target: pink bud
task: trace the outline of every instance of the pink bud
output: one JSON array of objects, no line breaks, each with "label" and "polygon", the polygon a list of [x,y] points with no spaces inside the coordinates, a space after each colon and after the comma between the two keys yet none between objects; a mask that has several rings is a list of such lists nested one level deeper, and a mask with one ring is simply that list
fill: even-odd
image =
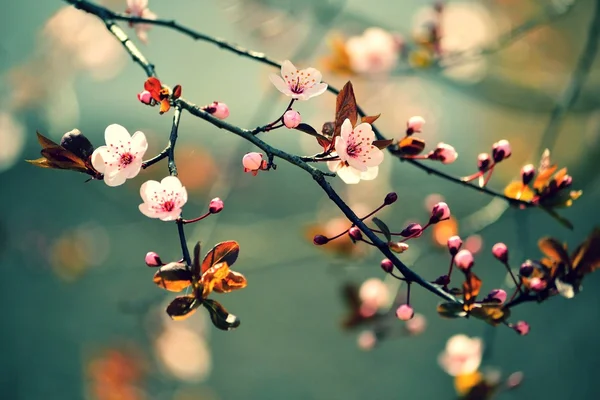
[{"label": "pink bud", "polygon": [[408,250],[409,246],[407,243],[403,242],[389,242],[388,245],[389,248],[393,251],[397,253],[402,253]]},{"label": "pink bud", "polygon": [[506,385],[508,389],[513,389],[520,385],[522,383],[524,376],[523,372],[519,371],[513,373],[508,377],[506,381]]},{"label": "pink bud", "polygon": [[396,311],[396,315],[399,319],[403,321],[407,321],[413,318],[414,314],[414,310],[413,309],[410,305],[404,304],[399,307],[398,307]]},{"label": "pink bud", "polygon": [[362,238],[362,233],[358,227],[354,226],[349,229],[348,233],[351,238],[355,240],[361,240]]},{"label": "pink bud", "polygon": [[245,154],[242,160],[242,163],[244,167],[244,172],[250,172],[254,175],[261,169],[263,168],[263,154],[255,152]]},{"label": "pink bud", "polygon": [[147,266],[152,267],[158,267],[164,265],[160,258],[158,254],[154,252],[148,252],[145,257],[145,262]]},{"label": "pink bud", "polygon": [[427,325],[427,321],[425,317],[421,314],[415,313],[413,318],[407,321],[406,322],[406,330],[412,335],[418,335],[425,331]]},{"label": "pink bud", "polygon": [[154,101],[150,92],[145,90],[137,94],[137,96],[138,100],[144,104],[149,105],[154,105]]},{"label": "pink bud", "polygon": [[410,223],[404,230],[400,232],[400,235],[404,237],[417,237],[421,236],[423,229],[421,225],[417,223]]},{"label": "pink bud", "polygon": [[528,277],[533,273],[534,269],[535,268],[533,262],[530,260],[526,260],[520,267],[519,274],[524,277]]},{"label": "pink bud", "polygon": [[538,277],[532,277],[529,283],[530,288],[534,291],[539,292],[544,290],[547,286],[547,285],[546,281]]},{"label": "pink bud", "polygon": [[451,255],[456,255],[458,252],[463,243],[461,238],[458,236],[453,236],[448,239],[447,244],[449,251]]},{"label": "pink bud", "polygon": [[500,261],[504,263],[508,263],[508,250],[507,246],[503,243],[497,243],[493,246],[492,251],[492,253],[496,259],[497,258]]},{"label": "pink bud", "polygon": [[283,118],[284,125],[288,128],[292,129],[298,126],[301,122],[301,117],[299,113],[297,111],[293,110],[289,110],[284,113]]},{"label": "pink bud", "polygon": [[398,198],[397,193],[393,192],[391,192],[387,194],[384,200],[384,204],[386,205],[390,205],[397,201]]},{"label": "pink bud", "polygon": [[393,271],[394,266],[392,261],[386,258],[381,261],[381,268],[387,273],[389,273]]},{"label": "pink bud", "polygon": [[229,116],[230,112],[228,107],[227,104],[220,102],[215,101],[212,105],[212,108],[214,108],[214,112],[212,112],[213,116],[222,120],[227,118]]},{"label": "pink bud", "polygon": [[453,162],[457,159],[458,155],[453,146],[441,142],[437,144],[437,148],[428,155],[428,159],[440,161],[444,164],[448,164]]},{"label": "pink bud", "polygon": [[457,267],[464,271],[468,271],[473,265],[474,263],[474,259],[472,254],[470,251],[463,249],[458,252],[455,257],[455,263]]},{"label": "pink bud", "polygon": [[363,350],[368,351],[372,349],[376,346],[377,342],[377,338],[374,332],[370,331],[364,331],[359,335],[357,340],[359,348]]},{"label": "pink bud", "polygon": [[493,144],[492,151],[492,156],[495,162],[499,162],[510,157],[511,153],[511,149],[509,141],[503,139]]},{"label": "pink bud", "polygon": [[422,127],[425,123],[425,119],[423,117],[419,116],[412,116],[407,122],[407,130],[405,134],[410,135],[416,132],[421,132]]},{"label": "pink bud", "polygon": [[480,153],[478,156],[478,160],[477,164],[478,168],[479,171],[483,172],[487,171],[491,161],[489,154],[485,153]]},{"label": "pink bud", "polygon": [[487,299],[498,303],[501,304],[505,302],[507,297],[507,294],[504,290],[500,289],[494,289],[488,294]]},{"label": "pink bud", "polygon": [[432,209],[431,215],[429,223],[434,224],[447,219],[449,218],[451,214],[448,205],[444,202],[440,202],[436,204],[435,204],[433,208]]},{"label": "pink bud", "polygon": [[313,239],[313,243],[316,245],[323,245],[329,242],[329,239],[326,237],[322,235],[315,235]]},{"label": "pink bud", "polygon": [[523,166],[521,170],[521,175],[522,181],[524,185],[528,185],[531,182],[535,175],[535,168],[532,164],[528,164],[528,165]]},{"label": "pink bud", "polygon": [[218,213],[222,211],[224,207],[224,203],[219,197],[212,199],[209,204],[209,209],[210,213],[214,214]]},{"label": "pink bud", "polygon": [[519,335],[524,336],[528,334],[530,330],[530,327],[528,323],[524,321],[520,321],[513,325],[513,328]]}]

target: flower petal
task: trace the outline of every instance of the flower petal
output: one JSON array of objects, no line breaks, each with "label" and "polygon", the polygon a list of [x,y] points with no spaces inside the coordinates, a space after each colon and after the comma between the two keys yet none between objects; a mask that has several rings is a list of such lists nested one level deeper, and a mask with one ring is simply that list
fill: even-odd
[{"label": "flower petal", "polygon": [[342,124],[340,134],[341,138],[345,140],[347,142],[352,134],[353,134],[353,129],[351,121],[347,118],[346,118]]},{"label": "flower petal", "polygon": [[356,184],[360,182],[360,172],[353,168],[349,166],[344,166],[337,171],[337,175],[347,184]]},{"label": "flower petal", "polygon": [[168,191],[172,191],[177,192],[181,189],[182,189],[182,184],[180,180],[176,177],[174,176],[167,176],[161,180],[160,184],[162,188]]},{"label": "flower petal", "polygon": [[315,97],[322,94],[323,93],[327,90],[328,86],[326,83],[318,83],[313,86],[306,89],[305,90],[303,94],[305,98],[302,100],[307,100],[310,98]]},{"label": "flower petal", "polygon": [[141,169],[143,161],[141,158],[136,158],[134,162],[130,164],[122,170],[125,175],[126,179],[131,179],[137,176],[139,173]]},{"label": "flower petal", "polygon": [[116,124],[110,124],[105,130],[105,141],[107,145],[119,145],[122,143],[126,143],[130,141],[131,137],[127,129],[120,125]]},{"label": "flower petal", "polygon": [[282,63],[281,68],[281,75],[285,81],[296,79],[298,72],[298,70],[291,61],[287,60],[286,60]]},{"label": "flower petal", "polygon": [[288,84],[280,77],[274,74],[270,74],[269,78],[276,88],[282,93],[289,96],[293,95],[293,94],[290,89]]},{"label": "flower petal", "polygon": [[384,157],[384,153],[376,147],[371,145],[366,147],[368,147],[366,154],[366,158],[363,158],[364,161],[363,165],[370,167],[374,167],[380,165],[383,161]]},{"label": "flower petal", "polygon": [[304,76],[309,77],[309,75],[311,79],[307,81],[306,86],[309,88],[320,83],[322,79],[322,75],[321,72],[316,69],[311,67],[300,71],[300,73],[304,73]]},{"label": "flower petal", "polygon": [[336,172],[345,165],[344,161],[327,161],[327,165],[330,171],[335,172]]},{"label": "flower petal", "polygon": [[372,127],[369,123],[364,122],[354,127],[354,132],[359,133],[361,137],[361,141],[371,144],[375,139],[375,136],[373,132]]},{"label": "flower petal", "polygon": [[152,203],[152,197],[154,193],[158,191],[161,187],[160,183],[154,180],[150,180],[143,183],[140,188],[140,194],[142,198],[145,203]]},{"label": "flower petal", "polygon": [[147,150],[148,146],[146,137],[144,133],[140,131],[136,131],[131,138],[131,152],[135,154],[137,158],[138,157],[142,158]]},{"label": "flower petal", "polygon": [[98,172],[103,173],[105,172],[105,168],[106,166],[105,161],[105,157],[106,157],[110,156],[107,153],[107,147],[105,146],[101,146],[96,149],[93,151],[91,159],[92,165]]},{"label": "flower petal", "polygon": [[348,145],[347,140],[342,137],[338,136],[336,138],[334,147],[337,153],[338,153],[338,157],[343,161],[347,161],[349,158],[347,151],[347,149]]},{"label": "flower petal", "polygon": [[163,212],[157,213],[159,219],[163,221],[173,221],[180,217],[181,213],[181,208],[176,208],[169,212]]},{"label": "flower petal", "polygon": [[378,175],[378,173],[379,167],[377,166],[373,167],[371,167],[367,168],[367,171],[363,172],[361,172],[360,177],[361,180],[374,180]]},{"label": "flower petal", "polygon": [[105,173],[104,178],[105,183],[109,186],[113,187],[122,185],[126,180],[126,175],[125,171],[121,170],[122,171],[115,170],[110,172]]}]

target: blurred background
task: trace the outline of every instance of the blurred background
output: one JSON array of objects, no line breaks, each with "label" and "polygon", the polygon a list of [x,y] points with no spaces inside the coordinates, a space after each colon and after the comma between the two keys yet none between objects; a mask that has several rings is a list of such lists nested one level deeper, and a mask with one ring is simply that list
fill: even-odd
[{"label": "blurred background", "polygon": [[[102,145],[104,128],[114,122],[148,135],[150,156],[166,145],[172,118],[137,102],[145,77],[100,22],[58,0],[3,2],[0,33],[1,108],[0,113],[0,265],[5,275],[0,294],[5,307],[0,330],[0,398],[10,400],[65,399],[456,399],[453,382],[436,361],[450,336],[460,333],[483,338],[486,351],[482,365],[503,373],[524,372],[523,385],[497,398],[596,399],[599,364],[597,334],[600,306],[600,275],[586,278],[583,292],[571,300],[560,298],[519,307],[512,318],[529,321],[532,333],[522,338],[504,326],[494,330],[475,320],[441,320],[434,311],[439,299],[416,287],[411,302],[425,326],[416,329],[392,318],[394,333],[376,341],[368,326],[345,332],[340,325],[348,310],[341,293],[345,284],[359,285],[369,278],[384,279],[379,255],[358,246],[312,246],[313,233],[335,234],[347,228],[341,215],[307,174],[280,160],[277,170],[253,176],[242,172],[241,157],[253,147],[233,136],[183,113],[176,155],[181,179],[191,197],[183,212],[190,218],[205,212],[209,199],[219,196],[225,201],[225,211],[186,229],[191,246],[200,239],[206,250],[222,240],[237,240],[242,248],[235,269],[247,275],[247,289],[216,298],[243,321],[235,332],[214,330],[203,311],[183,322],[171,322],[163,311],[173,295],[156,287],[142,257],[152,250],[168,261],[181,258],[176,226],[144,217],[138,211],[140,183],[167,175],[166,163],[157,164],[116,189],[73,172],[43,170],[23,162],[40,156],[35,130],[58,142],[64,133],[77,127],[97,146]],[[431,147],[440,141],[452,144],[460,154],[455,164],[435,166],[459,177],[475,172],[477,153],[490,151],[492,144],[503,137],[512,143],[513,156],[497,168],[489,187],[501,191],[527,162],[537,164],[543,149],[548,147],[556,164],[568,167],[576,188],[585,192],[572,208],[559,211],[576,226],[570,231],[541,211],[507,209],[503,202],[426,174],[409,165],[385,159],[377,180],[350,186],[332,177],[335,187],[359,215],[376,208],[391,189],[397,192],[400,200],[379,215],[392,227],[400,229],[409,221],[426,222],[432,200],[444,198],[455,217],[452,224],[424,235],[401,257],[429,280],[446,272],[449,259],[442,242],[456,228],[476,254],[476,268],[486,291],[507,286],[505,269],[491,257],[491,246],[500,240],[508,245],[514,268],[527,258],[538,258],[537,239],[548,234],[576,247],[598,222],[597,160],[600,150],[600,63],[594,49],[599,33],[590,29],[598,6],[596,0],[488,0],[447,2],[439,15],[427,0],[354,0],[230,0],[214,2],[150,0],[149,7],[155,14],[303,67],[314,66],[322,71],[325,81],[339,88],[351,78],[358,102],[371,114],[382,113],[377,125],[389,137],[402,138],[407,118],[420,114],[428,121],[421,136]],[[230,106],[230,122],[249,129],[276,119],[288,104],[268,80],[271,68],[155,26],[149,31],[147,45],[136,39],[134,29],[121,25],[155,66],[163,84],[182,84],[184,98],[201,105],[221,100]],[[353,62],[349,42],[375,26],[392,35],[398,54],[367,67]],[[262,135],[270,144],[300,154],[315,154],[321,149],[313,138],[285,128]],[[328,93],[296,106],[305,121],[317,127],[333,118],[336,98]],[[438,49],[459,59],[444,66],[434,62],[428,40],[433,27],[442,27]],[[124,12],[125,0],[103,0],[105,6]],[[388,281],[391,296],[399,287]]]}]

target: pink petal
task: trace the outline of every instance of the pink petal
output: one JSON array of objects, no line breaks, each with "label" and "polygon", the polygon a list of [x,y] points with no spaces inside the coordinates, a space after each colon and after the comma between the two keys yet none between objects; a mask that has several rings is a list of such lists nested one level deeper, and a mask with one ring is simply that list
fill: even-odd
[{"label": "pink petal", "polygon": [[126,181],[126,175],[124,171],[120,171],[114,170],[116,171],[112,171],[109,173],[105,174],[104,179],[105,183],[109,186],[113,187],[121,185]]},{"label": "pink petal", "polygon": [[[320,83],[322,79],[322,74],[317,69],[313,68],[308,68],[301,71],[302,73],[303,71],[305,77],[309,78],[307,82],[306,86],[310,88]],[[312,82],[313,78],[315,82]]]},{"label": "pink petal", "polygon": [[[281,76],[282,76],[284,80],[291,80],[296,78],[297,76],[297,67],[288,60],[287,60],[282,63],[281,70]],[[284,77],[288,76],[288,78],[287,79]]]},{"label": "pink petal", "polygon": [[269,78],[276,88],[282,93],[288,96],[291,96],[295,94],[290,90],[290,89],[288,84],[280,77],[276,75],[272,74],[269,77]]},{"label": "pink petal", "polygon": [[336,138],[334,147],[337,153],[338,153],[338,157],[343,161],[347,161],[349,157],[347,153],[347,147],[348,145],[346,140],[342,137],[338,136]]},{"label": "pink petal", "polygon": [[141,158],[136,158],[132,163],[127,166],[122,170],[124,173],[127,179],[131,179],[135,177],[139,174],[140,171],[142,166],[142,162],[143,162]]},{"label": "pink petal", "polygon": [[143,203],[138,206],[138,207],[141,213],[150,218],[157,218],[156,214],[157,214],[147,203]]},{"label": "pink petal", "polygon": [[147,150],[148,146],[147,140],[144,133],[140,131],[134,133],[131,139],[131,152],[136,153],[137,151],[136,157],[139,157],[141,159]]},{"label": "pink petal", "polygon": [[353,131],[353,129],[351,121],[347,118],[348,119],[345,119],[341,127],[341,131],[340,135],[342,139],[346,142],[348,141]]},{"label": "pink petal", "polygon": [[318,83],[313,86],[306,89],[305,90],[303,94],[303,99],[301,100],[307,100],[312,97],[314,97],[320,95],[326,91],[328,86],[326,83]]},{"label": "pink petal", "polygon": [[375,166],[376,167],[371,167],[367,168],[367,171],[361,173],[360,175],[360,179],[363,180],[374,180],[378,175],[378,173],[379,167]]},{"label": "pink petal", "polygon": [[164,190],[177,192],[181,190],[182,186],[181,182],[177,177],[173,176],[166,176],[168,177],[163,178],[160,183],[161,186]]},{"label": "pink petal", "polygon": [[154,203],[151,199],[152,195],[160,190],[161,190],[161,186],[159,182],[153,180],[149,180],[142,184],[140,188],[140,193],[142,200],[143,198],[144,203]]},{"label": "pink petal", "polygon": [[384,153],[378,148],[374,146],[370,146],[368,156],[367,158],[362,160],[366,161],[366,162],[362,164],[368,167],[374,167],[380,165],[383,161],[384,157]]},{"label": "pink petal", "polygon": [[375,140],[375,136],[373,132],[372,127],[370,124],[366,123],[362,123],[360,124],[354,128],[354,132],[358,132],[360,131],[361,136],[361,140],[363,140],[366,142],[370,143],[374,141]]}]

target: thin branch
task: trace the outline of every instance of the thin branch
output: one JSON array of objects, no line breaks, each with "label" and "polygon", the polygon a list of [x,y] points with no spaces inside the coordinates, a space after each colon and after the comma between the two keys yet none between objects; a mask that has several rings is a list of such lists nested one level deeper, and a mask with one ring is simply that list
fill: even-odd
[{"label": "thin branch", "polygon": [[[115,34],[110,27],[116,25],[110,21],[118,20],[133,23],[142,23],[166,27],[181,33],[195,40],[207,42],[216,45],[220,48],[233,53],[276,68],[281,68],[281,63],[267,57],[264,53],[246,49],[236,44],[195,31],[172,20],[155,19],[155,20],[136,17],[114,12],[101,6],[93,4],[85,0],[64,0],[79,9],[95,15],[104,20],[111,31],[121,41],[132,56],[135,62],[142,66],[148,76],[155,76],[154,66],[145,60],[133,43],[127,39],[126,35],[122,36]],[[433,168],[426,166],[415,160],[409,160],[409,163],[430,174],[473,189],[491,196],[501,198],[513,205],[532,207],[532,203],[507,197],[497,192],[464,182],[457,178]],[[378,140],[386,140],[386,137],[372,124],[373,131]],[[339,90],[329,84],[327,90],[335,95],[339,94]],[[361,117],[368,116],[361,107],[357,107],[357,111]],[[262,126],[251,132],[255,134],[262,132]],[[393,153],[393,147],[389,146],[387,150]]]}]

